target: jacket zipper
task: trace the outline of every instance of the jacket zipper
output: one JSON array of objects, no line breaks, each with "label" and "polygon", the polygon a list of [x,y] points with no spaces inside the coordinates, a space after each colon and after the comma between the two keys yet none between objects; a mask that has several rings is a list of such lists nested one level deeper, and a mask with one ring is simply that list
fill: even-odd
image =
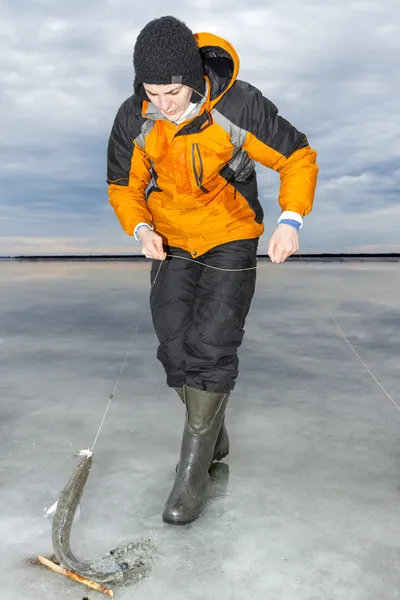
[{"label": "jacket zipper", "polygon": [[[192,163],[193,171],[197,185],[204,193],[208,193],[208,190],[202,185],[203,179],[203,164],[201,155],[199,147],[197,143],[193,143],[192,146]],[[195,150],[199,159],[200,167],[200,173],[197,172],[196,163]]]}]

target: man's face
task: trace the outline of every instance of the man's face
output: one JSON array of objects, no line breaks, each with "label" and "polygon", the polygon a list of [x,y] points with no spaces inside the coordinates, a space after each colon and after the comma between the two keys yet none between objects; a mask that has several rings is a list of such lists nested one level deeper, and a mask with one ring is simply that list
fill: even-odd
[{"label": "man's face", "polygon": [[152,84],[144,84],[144,88],[150,101],[159,109],[166,118],[172,121],[178,120],[189,106],[190,101],[192,94],[192,89],[183,85],[179,84],[158,85]]}]

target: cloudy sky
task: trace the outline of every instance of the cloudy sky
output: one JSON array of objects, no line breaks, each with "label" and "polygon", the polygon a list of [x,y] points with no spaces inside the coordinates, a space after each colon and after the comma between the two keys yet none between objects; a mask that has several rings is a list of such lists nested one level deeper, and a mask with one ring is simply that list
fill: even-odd
[{"label": "cloudy sky", "polygon": [[[0,255],[138,253],[139,245],[122,230],[108,201],[106,179],[106,148],[112,122],[120,103],[132,93],[132,51],[138,32],[150,19],[170,13],[184,20],[195,31],[210,31],[227,39],[237,48],[241,61],[240,78],[251,82],[278,106],[280,113],[308,136],[311,145],[317,150],[320,171],[313,212],[305,220],[300,239],[300,252],[400,252],[400,111],[399,107],[400,5],[398,0],[328,0],[322,3],[315,0],[248,0],[242,3],[229,0],[190,0],[179,2],[116,0],[86,0],[82,2],[62,2],[58,0],[2,0],[1,6],[0,37]],[[278,203],[279,175],[260,166],[258,170],[261,200],[266,213],[266,230],[259,249],[265,251],[280,211]]]}]

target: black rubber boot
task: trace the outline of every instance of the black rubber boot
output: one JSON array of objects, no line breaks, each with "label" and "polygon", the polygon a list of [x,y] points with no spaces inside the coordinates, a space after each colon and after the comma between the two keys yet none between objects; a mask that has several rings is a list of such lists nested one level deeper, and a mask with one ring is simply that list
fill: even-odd
[{"label": "black rubber boot", "polygon": [[199,517],[204,506],[210,476],[208,472],[214,453],[214,449],[230,394],[208,392],[185,386],[184,391],[184,396],[186,407],[185,425],[182,439],[180,459],[175,481],[162,515],[163,521],[170,524],[183,525],[190,523]]},{"label": "black rubber boot", "polygon": [[[229,454],[229,438],[225,423],[225,417],[224,415],[222,422],[215,446],[214,453],[210,466],[212,466],[213,461],[220,461],[224,458]],[[183,403],[185,403],[184,397],[184,393],[183,388],[174,388]],[[176,466],[176,472],[179,467],[179,462]]]}]

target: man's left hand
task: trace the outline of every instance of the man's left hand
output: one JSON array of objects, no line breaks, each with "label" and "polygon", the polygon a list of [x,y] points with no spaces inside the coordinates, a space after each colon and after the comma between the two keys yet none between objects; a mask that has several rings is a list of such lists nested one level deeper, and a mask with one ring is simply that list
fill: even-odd
[{"label": "man's left hand", "polygon": [[283,262],[290,256],[299,250],[299,239],[297,230],[289,224],[280,224],[271,237],[268,246],[268,255],[273,263],[279,263]]}]

